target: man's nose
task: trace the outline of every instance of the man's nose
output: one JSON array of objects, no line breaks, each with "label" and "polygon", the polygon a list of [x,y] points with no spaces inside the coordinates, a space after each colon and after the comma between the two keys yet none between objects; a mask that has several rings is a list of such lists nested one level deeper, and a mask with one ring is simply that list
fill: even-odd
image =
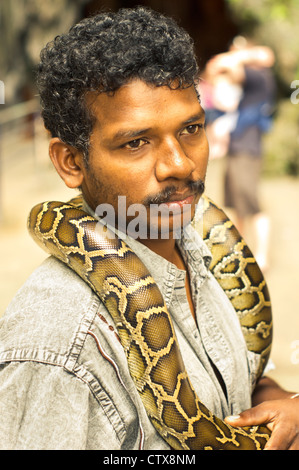
[{"label": "man's nose", "polygon": [[196,166],[194,162],[186,153],[180,143],[177,139],[166,139],[160,146],[158,153],[156,165],[156,177],[158,181],[162,181],[170,178],[179,179],[185,179],[190,177]]}]

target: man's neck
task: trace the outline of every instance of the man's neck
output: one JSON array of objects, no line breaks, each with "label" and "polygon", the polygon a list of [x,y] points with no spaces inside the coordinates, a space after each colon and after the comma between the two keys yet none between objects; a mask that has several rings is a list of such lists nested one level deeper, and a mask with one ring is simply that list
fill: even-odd
[{"label": "man's neck", "polygon": [[149,239],[139,240],[142,244],[146,246],[154,252],[162,257],[168,261],[176,265],[180,269],[186,269],[181,255],[178,249],[174,239],[170,238],[171,239]]},{"label": "man's neck", "polygon": [[159,240],[153,240],[147,239],[145,240],[141,240],[139,241],[157,254],[161,256],[168,261],[172,263],[178,268],[186,272],[185,285],[187,298],[190,308],[191,313],[197,325],[194,305],[193,304],[190,281],[188,269],[185,263],[176,243],[175,244],[175,239]]}]

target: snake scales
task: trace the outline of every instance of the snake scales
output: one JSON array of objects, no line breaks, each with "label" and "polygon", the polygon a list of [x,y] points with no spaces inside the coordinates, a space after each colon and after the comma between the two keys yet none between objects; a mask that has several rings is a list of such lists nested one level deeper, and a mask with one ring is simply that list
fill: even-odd
[{"label": "snake scales", "polygon": [[[127,358],[129,370],[147,412],[155,428],[173,449],[194,450],[204,449],[239,450],[250,449],[254,450],[263,449],[271,433],[266,426],[247,428],[233,428],[212,414],[196,396],[186,372],[181,356],[170,317],[161,294],[155,282],[143,264],[123,240],[106,236],[98,230],[97,220],[81,210],[82,201],[79,196],[68,203],[48,202],[39,204],[32,209],[28,222],[29,232],[40,246],[75,270],[97,294],[113,317]],[[203,230],[203,237],[212,253],[211,270],[231,301],[238,314],[248,349],[260,355],[259,378],[269,357],[272,337],[271,306],[265,281],[249,249],[233,225],[221,210],[205,196],[202,196],[203,218],[194,222],[195,228]]]}]

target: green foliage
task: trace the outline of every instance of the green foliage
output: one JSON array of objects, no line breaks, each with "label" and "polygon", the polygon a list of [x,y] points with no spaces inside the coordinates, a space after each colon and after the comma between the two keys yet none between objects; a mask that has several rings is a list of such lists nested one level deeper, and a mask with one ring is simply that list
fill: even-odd
[{"label": "green foliage", "polygon": [[293,104],[290,99],[285,99],[280,101],[279,106],[272,130],[264,137],[265,166],[264,168],[265,174],[270,176],[286,174],[295,176],[299,176],[299,104]]},{"label": "green foliage", "polygon": [[292,82],[299,79],[299,43],[298,36],[299,14],[299,0],[226,0],[232,15],[242,34],[250,36],[256,43],[266,45],[272,48],[276,57],[276,62],[274,70],[278,85],[278,95],[277,110],[272,131],[265,138],[265,172],[272,175],[285,174],[299,175],[299,104],[293,104],[290,99],[292,91],[290,87]]},{"label": "green foliage", "polygon": [[293,10],[299,7],[299,0],[226,0],[228,5],[232,7],[232,11],[236,13],[237,17],[242,20],[251,17],[255,17],[257,21],[262,23],[271,19],[288,20]]},{"label": "green foliage", "polygon": [[241,33],[250,35],[255,41],[269,46],[274,50],[277,60],[275,68],[278,80],[285,88],[286,92],[290,84],[295,78],[299,78],[299,66],[298,62],[299,54],[298,28],[299,22],[299,0],[226,0],[227,3],[236,22],[240,27]]}]

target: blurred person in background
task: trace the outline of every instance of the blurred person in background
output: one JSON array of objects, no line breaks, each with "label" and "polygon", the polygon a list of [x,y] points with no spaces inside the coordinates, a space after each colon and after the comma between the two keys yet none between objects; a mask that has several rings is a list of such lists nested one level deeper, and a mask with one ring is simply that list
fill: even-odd
[{"label": "blurred person in background", "polygon": [[235,38],[229,51],[215,56],[206,65],[201,86],[207,117],[208,135],[211,148],[211,158],[217,158],[227,156],[226,163],[224,203],[226,207],[234,209],[235,215],[235,222],[240,232],[244,235],[247,221],[251,223],[255,245],[255,256],[262,270],[266,271],[268,267],[268,251],[270,228],[269,217],[262,210],[259,199],[259,183],[262,169],[263,151],[262,139],[264,133],[269,131],[271,127],[275,95],[275,83],[271,69],[275,62],[275,58],[272,50],[265,46],[255,46],[245,38],[240,36]]}]

